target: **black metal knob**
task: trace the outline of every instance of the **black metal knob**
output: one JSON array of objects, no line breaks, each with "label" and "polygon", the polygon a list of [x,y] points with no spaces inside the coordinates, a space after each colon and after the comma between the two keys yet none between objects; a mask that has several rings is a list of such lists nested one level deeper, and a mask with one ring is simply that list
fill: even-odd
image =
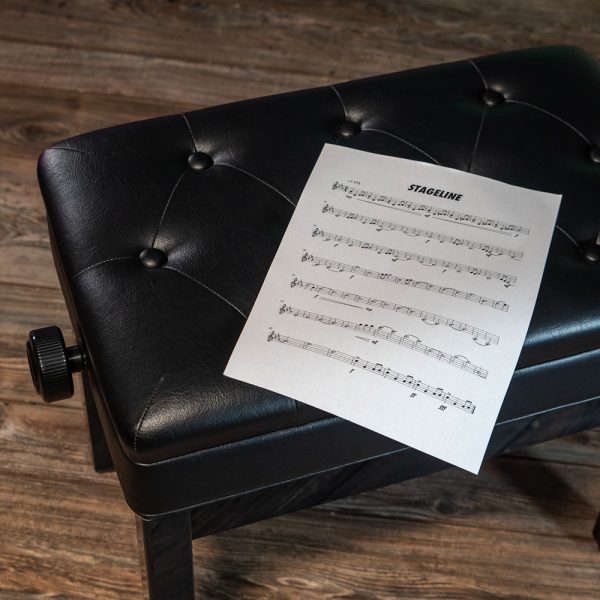
[{"label": "black metal knob", "polygon": [[79,346],[66,347],[61,330],[54,325],[30,331],[26,347],[31,376],[36,390],[47,403],[71,397],[73,393],[73,384],[72,373],[81,371],[85,365],[84,356]]}]

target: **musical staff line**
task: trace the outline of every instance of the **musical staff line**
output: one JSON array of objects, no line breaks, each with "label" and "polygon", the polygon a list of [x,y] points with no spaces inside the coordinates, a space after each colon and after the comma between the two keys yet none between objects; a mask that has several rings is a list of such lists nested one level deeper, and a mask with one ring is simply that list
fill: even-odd
[{"label": "musical staff line", "polygon": [[334,300],[334,299],[321,296],[318,296],[318,298],[324,301],[325,301],[338,304],[343,305],[349,306],[354,308],[363,309],[363,307],[360,307],[350,303],[342,302],[338,300]]},{"label": "musical staff line", "polygon": [[488,376],[488,371],[481,367],[470,362],[466,357],[459,355],[452,355],[435,348],[426,345],[417,337],[413,335],[398,335],[394,329],[386,325],[378,327],[372,324],[357,323],[331,316],[308,311],[283,304],[279,310],[280,314],[288,314],[295,317],[300,317],[327,325],[331,325],[352,331],[364,333],[373,337],[385,340],[439,361],[463,370],[484,379]]},{"label": "musical staff line", "polygon": [[428,325],[444,325],[456,331],[470,335],[475,343],[486,346],[499,343],[499,336],[493,334],[463,322],[430,312],[413,308],[408,306],[357,294],[301,280],[294,276],[289,287],[297,287],[302,289],[331,297],[376,307],[418,318]]},{"label": "musical staff line", "polygon": [[334,359],[350,365],[354,368],[361,369],[410,388],[417,392],[421,392],[449,405],[473,414],[477,406],[470,401],[464,400],[450,394],[440,387],[436,388],[416,379],[410,375],[405,375],[385,367],[379,363],[373,363],[362,359],[358,356],[353,356],[330,348],[280,334],[272,331],[267,337],[268,342],[275,341],[289,346],[316,353],[326,357]]},{"label": "musical staff line", "polygon": [[480,216],[442,208],[434,205],[428,205],[381,194],[335,182],[332,187],[333,191],[340,190],[350,198],[354,198],[375,204],[425,217],[439,217],[461,224],[467,224],[488,231],[509,235],[513,234],[517,236],[521,234],[528,235],[530,230],[526,227],[501,221],[497,219]]},{"label": "musical staff line", "polygon": [[332,241],[338,243],[342,243],[350,247],[357,247],[363,249],[374,251],[380,254],[391,256],[394,262],[399,260],[408,261],[415,261],[424,266],[431,266],[454,270],[459,273],[465,272],[477,276],[481,276],[490,279],[495,279],[503,283],[505,287],[509,287],[515,284],[517,280],[516,276],[490,270],[460,263],[418,254],[364,241],[346,236],[325,231],[315,226],[312,233],[312,237],[318,237],[326,241]]},{"label": "musical staff line", "polygon": [[499,246],[496,246],[467,239],[448,235],[442,233],[421,229],[360,214],[338,208],[325,202],[322,212],[332,214],[337,217],[343,217],[351,220],[355,220],[361,223],[376,226],[377,231],[385,230],[392,231],[398,231],[410,237],[424,237],[428,240],[432,239],[442,243],[449,243],[456,246],[463,246],[469,249],[481,250],[487,257],[498,256],[507,256],[518,261],[523,258],[523,252]]},{"label": "musical staff line", "polygon": [[480,295],[434,284],[423,281],[410,278],[405,278],[389,273],[384,273],[364,268],[357,265],[353,265],[317,256],[305,252],[300,259],[304,262],[310,262],[314,266],[324,266],[331,271],[346,272],[356,275],[387,281],[395,284],[402,285],[453,297],[463,300],[474,302],[487,307],[505,312],[509,311],[509,306],[505,301],[491,299]]}]

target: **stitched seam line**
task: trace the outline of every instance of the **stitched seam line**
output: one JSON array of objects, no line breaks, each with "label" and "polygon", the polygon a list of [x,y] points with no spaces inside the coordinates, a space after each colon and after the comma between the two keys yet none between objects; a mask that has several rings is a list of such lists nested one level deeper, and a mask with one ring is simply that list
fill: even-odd
[{"label": "stitched seam line", "polygon": [[[283,431],[290,429],[297,429],[313,425],[323,424],[340,419],[340,417],[327,417],[297,426],[288,427],[274,431],[266,432],[242,440],[232,441],[215,446],[199,450],[192,451],[178,456],[167,458],[150,463],[134,463],[138,465],[155,465],[174,461],[191,455],[209,451],[213,451],[217,448],[223,449],[245,442],[249,439],[255,439],[264,438],[279,434]],[[600,400],[600,397],[594,397],[554,407],[526,415],[517,417],[500,422],[496,422],[493,429],[500,426],[558,410],[570,408],[570,407]],[[404,447],[351,461],[347,463],[324,469],[323,472],[347,465],[362,461],[389,455],[409,450],[417,451],[408,445]],[[318,471],[310,474],[317,474],[322,471]]]},{"label": "stitched seam line", "polygon": [[162,268],[172,270],[189,279],[216,296],[226,303],[235,310],[245,319],[248,317],[237,307],[233,303],[210,287],[200,281],[194,277],[177,268],[172,266],[167,265]]},{"label": "stitched seam line", "polygon": [[563,405],[528,414],[528,415],[517,417],[500,422],[496,423],[496,426],[502,425],[529,418],[541,415],[558,410],[598,400],[598,397],[594,397],[596,398],[586,399]]},{"label": "stitched seam line", "polygon": [[392,133],[382,130],[375,128],[365,128],[361,130],[364,131],[376,132],[385,135],[389,136],[411,147],[421,153],[432,161],[438,165],[440,165],[440,162],[425,151],[414,144]]},{"label": "stitched seam line", "polygon": [[528,426],[532,421],[527,421],[527,422],[520,424],[517,431],[511,436],[509,440],[502,443],[501,448],[499,453],[509,452],[514,444],[520,439],[527,430]]},{"label": "stitched seam line", "polygon": [[481,118],[476,138],[471,157],[468,167],[467,172],[471,172],[475,156],[477,151],[480,138],[484,122],[485,117],[487,112],[487,107],[484,107]]},{"label": "stitched seam line", "polygon": [[240,172],[252,178],[266,186],[278,194],[282,197],[289,203],[296,208],[296,204],[282,192],[275,187],[264,180],[253,174],[241,168],[231,164],[219,162],[220,163],[215,163],[215,166],[225,166],[231,168]]},{"label": "stitched seam line", "polygon": [[165,216],[176,191],[181,181],[189,169],[187,167],[180,175],[177,180],[172,189],[164,208],[160,218],[159,223],[151,243],[151,247],[154,247],[157,238],[163,223]]},{"label": "stitched seam line", "polygon": [[575,246],[578,250],[581,250],[579,243],[567,232],[561,227],[559,225],[555,225],[555,229],[556,229],[567,237]]},{"label": "stitched seam line", "polygon": [[527,102],[519,100],[511,99],[507,99],[506,102],[509,103],[514,103],[524,105],[539,111],[557,120],[569,128],[580,136],[588,145],[592,145],[588,138],[580,131],[574,126],[570,123],[561,117],[545,109]]},{"label": "stitched seam line", "polygon": [[98,266],[111,262],[132,259],[136,257],[128,256],[123,256],[121,257],[117,257],[104,260],[93,264],[81,270],[74,275],[73,278],[74,280],[86,272]]},{"label": "stitched seam line", "polygon": [[[385,457],[390,455],[397,454],[410,450],[417,451],[410,447],[406,446],[399,449],[381,453],[365,458],[361,458],[330,467],[292,477],[271,483],[260,485],[249,490],[241,492],[236,492],[222,496],[218,496],[195,504],[189,505],[184,508],[179,509],[174,513],[201,507],[214,502],[218,502],[253,493],[253,492],[266,490],[284,484],[290,483],[311,476],[323,474],[343,468],[359,464],[367,461]],[[146,465],[147,464],[154,465],[160,463],[134,463],[137,465]],[[147,515],[148,519],[158,515]],[[172,459],[166,459],[158,462],[165,462]]]},{"label": "stitched seam line", "polygon": [[149,408],[155,398],[160,387],[165,379],[164,373],[160,378],[153,391],[150,395],[146,403],[145,407],[134,435],[133,445],[134,453],[138,457],[137,448],[137,442],[139,433],[146,416]]},{"label": "stitched seam line", "polygon": [[344,113],[344,117],[348,120],[348,112],[346,108],[345,104],[341,96],[341,95],[337,89],[334,85],[330,85],[329,87],[333,90],[337,97],[340,103]]},{"label": "stitched seam line", "polygon": [[191,125],[185,113],[181,113],[181,115],[186,124],[192,140],[195,151],[198,152],[199,150]]},{"label": "stitched seam line", "polygon": [[471,59],[470,58],[467,62],[471,64],[478,74],[483,84],[485,89],[489,89],[486,79],[477,64]]}]

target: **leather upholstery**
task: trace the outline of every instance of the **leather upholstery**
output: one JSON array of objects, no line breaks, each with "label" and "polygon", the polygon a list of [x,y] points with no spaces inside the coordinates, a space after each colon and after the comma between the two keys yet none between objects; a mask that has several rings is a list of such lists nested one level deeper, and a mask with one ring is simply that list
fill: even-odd
[{"label": "leather upholstery", "polygon": [[[600,264],[585,259],[580,246],[596,239],[600,223],[600,166],[592,149],[600,144],[600,72],[595,61],[576,47],[553,47],[518,51],[258,99],[109,128],[60,142],[41,155],[38,173],[47,212],[56,263],[75,327],[86,351],[98,406],[128,501],[139,512],[158,513],[196,503],[402,449],[402,445],[288,398],[224,377],[222,373],[322,145],[326,141],[373,152],[438,163],[523,186],[564,195],[535,312],[519,363],[498,421],[530,424],[534,416],[585,404],[593,414],[581,426],[592,426],[600,411],[598,361],[600,343]],[[167,476],[161,466],[169,465],[169,480],[238,470],[244,477],[224,476],[199,490],[177,490],[173,480],[168,492],[161,489]],[[153,247],[164,251],[168,262],[156,268],[145,267],[139,253]],[[207,153],[214,164],[197,170],[187,163],[190,153]],[[357,135],[337,136],[344,120],[359,124]],[[499,429],[493,451],[502,451],[510,442]],[[499,92],[490,103],[486,90]],[[163,495],[163,501],[149,501],[151,495]]]}]

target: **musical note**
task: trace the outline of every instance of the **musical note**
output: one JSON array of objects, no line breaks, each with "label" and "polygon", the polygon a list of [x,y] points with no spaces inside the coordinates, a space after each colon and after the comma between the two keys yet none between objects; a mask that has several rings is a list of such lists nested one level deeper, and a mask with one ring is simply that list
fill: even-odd
[{"label": "musical note", "polygon": [[377,230],[398,231],[410,237],[425,237],[427,242],[432,239],[442,243],[449,243],[454,245],[482,251],[487,257],[498,256],[507,256],[518,261],[523,258],[523,252],[515,250],[448,235],[384,220],[337,208],[325,202],[322,211],[324,213],[356,221],[361,223],[375,226]]},{"label": "musical note", "polygon": [[389,310],[422,320],[426,324],[433,326],[441,325],[446,326],[458,332],[467,334],[478,344],[483,345],[498,344],[499,340],[498,336],[463,322],[433,313],[388,301],[361,295],[301,280],[294,277],[290,283],[290,287],[297,287],[316,294],[346,300],[351,303],[358,303],[373,307]]},{"label": "musical note", "polygon": [[425,266],[440,267],[444,269],[451,269],[459,273],[465,272],[477,276],[481,276],[487,279],[494,279],[503,283],[505,287],[509,287],[515,284],[517,280],[516,276],[446,260],[422,255],[368,242],[347,236],[333,233],[325,231],[315,226],[311,236],[320,238],[326,241],[331,241],[345,244],[351,247],[356,247],[376,252],[380,254],[391,256],[394,262],[399,260],[408,261],[415,261]]},{"label": "musical note", "polygon": [[393,343],[405,348],[415,351],[468,372],[484,379],[488,376],[488,370],[471,363],[466,357],[449,354],[426,345],[418,337],[411,335],[398,335],[396,331],[388,326],[376,326],[372,324],[356,323],[331,316],[307,311],[284,304],[280,307],[279,314],[285,314],[319,322],[323,324],[336,326],[341,328],[359,332]]},{"label": "musical note", "polygon": [[459,290],[454,288],[442,286],[424,281],[401,277],[390,273],[384,273],[364,268],[357,265],[352,265],[324,258],[305,252],[300,259],[304,262],[308,261],[314,266],[324,266],[328,269],[335,272],[346,272],[356,275],[387,281],[395,284],[402,285],[457,298],[462,300],[474,302],[486,307],[505,312],[509,310],[509,305],[504,301],[492,299],[476,294]]},{"label": "musical note", "polygon": [[338,190],[342,192],[348,197],[357,199],[375,204],[425,217],[432,217],[486,230],[504,234],[518,236],[519,234],[528,235],[530,230],[526,227],[501,221],[497,219],[484,217],[441,208],[433,205],[422,204],[368,191],[363,189],[334,182],[332,190]]},{"label": "musical note", "polygon": [[277,342],[289,346],[316,353],[348,364],[352,367],[361,369],[408,387],[416,391],[430,396],[446,404],[473,414],[476,408],[475,404],[470,401],[464,400],[445,392],[442,388],[431,386],[420,380],[416,380],[410,375],[404,375],[385,367],[380,363],[373,363],[362,359],[358,356],[354,356],[323,346],[316,345],[309,342],[277,333],[271,332],[267,338],[268,342]]}]

